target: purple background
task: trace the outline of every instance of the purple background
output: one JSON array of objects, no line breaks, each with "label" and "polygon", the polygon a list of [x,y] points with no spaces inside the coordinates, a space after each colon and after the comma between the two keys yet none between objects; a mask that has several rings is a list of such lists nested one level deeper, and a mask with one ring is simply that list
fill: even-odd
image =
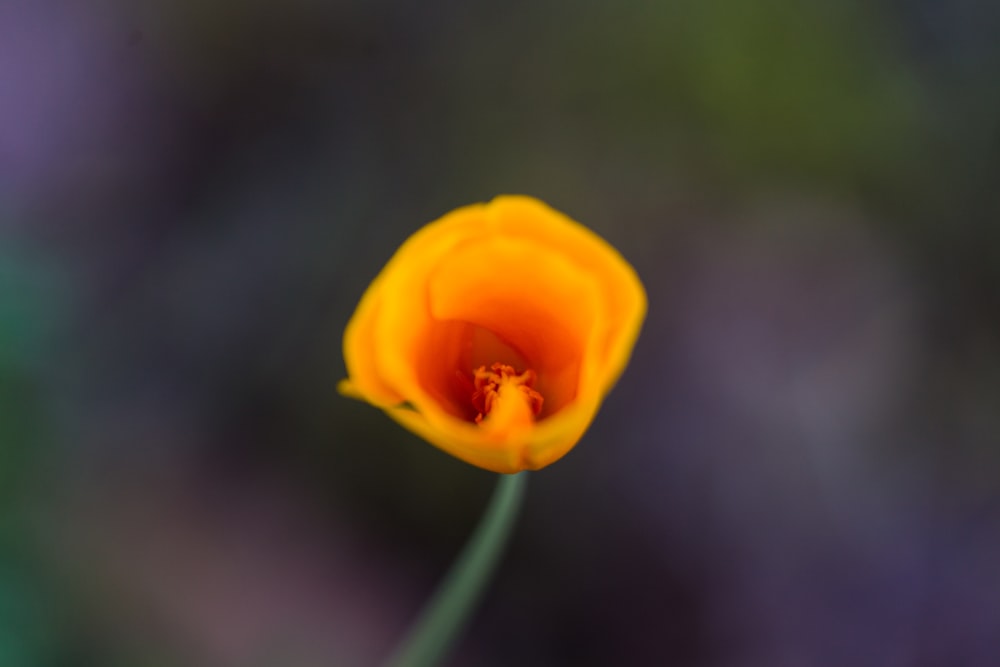
[{"label": "purple background", "polygon": [[365,286],[409,233],[454,207],[509,192],[538,196],[604,235],[636,266],[650,293],[650,314],[630,366],[582,443],[562,461],[530,477],[525,511],[497,580],[450,665],[668,665],[682,667],[988,667],[1000,664],[1000,174],[1000,13],[988,3],[685,0],[681,2],[260,2],[7,0],[0,4],[0,664],[15,667],[97,666],[218,667],[373,665],[387,655],[460,546],[486,501],[495,478],[426,446],[368,406],[338,397],[341,332]]}]

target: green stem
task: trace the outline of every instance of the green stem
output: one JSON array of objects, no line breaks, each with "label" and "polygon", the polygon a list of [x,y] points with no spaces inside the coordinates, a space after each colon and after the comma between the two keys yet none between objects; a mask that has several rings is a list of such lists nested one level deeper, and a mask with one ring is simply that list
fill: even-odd
[{"label": "green stem", "polygon": [[469,619],[471,612],[481,597],[502,554],[503,549],[513,528],[524,494],[527,472],[513,475],[501,475],[489,505],[474,532],[404,641],[387,663],[387,667],[434,667],[444,659]]}]

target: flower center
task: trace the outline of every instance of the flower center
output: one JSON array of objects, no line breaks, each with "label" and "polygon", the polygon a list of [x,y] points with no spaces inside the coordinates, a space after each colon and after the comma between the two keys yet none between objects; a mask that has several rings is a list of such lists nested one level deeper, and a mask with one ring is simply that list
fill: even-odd
[{"label": "flower center", "polygon": [[537,377],[535,370],[529,369],[518,375],[512,366],[500,363],[493,363],[488,371],[484,365],[474,371],[473,386],[471,402],[478,413],[474,420],[478,425],[491,411],[501,396],[508,396],[511,390],[516,391],[526,403],[535,418],[541,413],[544,398],[533,387]]}]

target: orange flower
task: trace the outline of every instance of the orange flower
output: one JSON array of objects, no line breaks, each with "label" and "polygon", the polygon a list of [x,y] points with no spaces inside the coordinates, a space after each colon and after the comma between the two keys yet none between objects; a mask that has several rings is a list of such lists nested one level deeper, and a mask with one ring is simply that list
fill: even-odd
[{"label": "orange flower", "polygon": [[501,196],[488,203],[463,207],[422,228],[405,242],[368,288],[344,333],[344,354],[349,377],[340,384],[341,393],[376,404],[405,427],[450,454],[493,472],[508,473],[544,467],[565,455],[583,436],[604,398],[626,366],[646,312],[646,294],[634,270],[609,244],[587,229],[539,201],[525,196]]}]

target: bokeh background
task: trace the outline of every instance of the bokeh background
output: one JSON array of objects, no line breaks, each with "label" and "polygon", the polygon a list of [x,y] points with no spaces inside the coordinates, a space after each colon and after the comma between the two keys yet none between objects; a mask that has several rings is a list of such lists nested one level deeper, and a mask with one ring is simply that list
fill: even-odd
[{"label": "bokeh background", "polygon": [[711,667],[996,666],[1000,660],[1000,19],[995,3],[960,0],[762,0],[423,2],[398,1],[4,0],[0,4],[0,664],[4,667],[350,667],[376,664],[387,655],[461,545],[489,496],[495,476],[451,459],[400,429],[373,408],[338,397],[341,332],[365,286],[408,233],[454,207],[509,192],[538,196],[601,233],[632,261],[648,286],[651,311],[631,364],[586,438],[563,461],[531,476],[524,513],[497,580],[450,664]]}]

